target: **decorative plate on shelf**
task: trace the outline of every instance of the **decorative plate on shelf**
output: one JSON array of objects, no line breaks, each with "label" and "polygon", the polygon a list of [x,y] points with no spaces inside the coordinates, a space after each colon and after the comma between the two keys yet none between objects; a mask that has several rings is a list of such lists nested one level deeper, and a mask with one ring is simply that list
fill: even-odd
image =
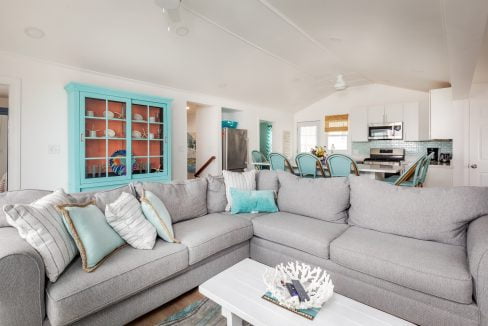
[{"label": "decorative plate on shelf", "polygon": [[109,137],[115,137],[116,133],[114,130],[110,129],[106,129],[105,131],[105,135]]},{"label": "decorative plate on shelf", "polygon": [[133,137],[136,138],[142,138],[142,133],[139,131],[133,131]]},{"label": "decorative plate on shelf", "polygon": [[134,114],[133,119],[134,120],[139,121],[143,121],[143,116],[140,114],[136,114],[138,113]]},{"label": "decorative plate on shelf", "polygon": [[111,111],[104,111],[103,114],[103,116],[108,118],[109,119],[113,119],[114,117],[114,113]]},{"label": "decorative plate on shelf", "polygon": [[[126,150],[116,150],[111,156],[109,163],[113,172],[117,175],[121,176],[126,175],[127,170],[126,163],[127,158],[126,157]],[[136,160],[132,158],[132,166],[134,167]]]}]

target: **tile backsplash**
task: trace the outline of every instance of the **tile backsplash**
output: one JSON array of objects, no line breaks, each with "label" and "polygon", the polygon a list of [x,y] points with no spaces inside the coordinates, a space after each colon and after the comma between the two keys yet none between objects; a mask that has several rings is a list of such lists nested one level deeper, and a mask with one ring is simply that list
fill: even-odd
[{"label": "tile backsplash", "polygon": [[352,154],[354,155],[369,156],[370,148],[404,148],[406,155],[413,155],[426,153],[428,147],[434,147],[439,148],[439,153],[448,153],[452,154],[452,140],[442,140],[420,141],[413,141],[391,140],[374,140],[367,142],[352,142]]}]

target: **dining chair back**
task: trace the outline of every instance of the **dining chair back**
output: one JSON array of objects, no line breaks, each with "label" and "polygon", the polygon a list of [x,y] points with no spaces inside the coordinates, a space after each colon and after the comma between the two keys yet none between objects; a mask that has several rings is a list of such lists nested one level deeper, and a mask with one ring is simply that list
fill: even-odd
[{"label": "dining chair back", "polygon": [[253,150],[251,154],[252,156],[253,163],[262,163],[267,162],[267,160],[265,156],[262,152],[255,150]]},{"label": "dining chair back", "polygon": [[308,153],[301,153],[296,156],[295,160],[301,177],[314,177],[312,178],[321,177],[325,177],[326,175],[321,162],[319,158],[312,154]]},{"label": "dining chair back", "polygon": [[425,182],[430,163],[434,155],[434,153],[431,153],[425,157],[423,162],[422,163],[422,167],[420,173],[419,182],[419,186],[423,187],[423,186]]},{"label": "dining chair back", "polygon": [[332,154],[327,157],[327,162],[326,160],[328,170],[331,177],[346,177],[353,173],[357,176],[359,176],[359,171],[356,162],[350,157],[346,155],[342,154]]},{"label": "dining chair back", "polygon": [[395,180],[391,180],[394,185],[399,186],[418,187],[420,184],[421,169],[426,158],[426,155],[422,155],[407,168],[400,176],[400,177]]},{"label": "dining chair back", "polygon": [[287,158],[283,155],[279,153],[270,153],[269,158],[268,156],[269,163],[270,161],[271,170],[278,171],[287,171],[287,170],[292,173],[294,173],[291,165]]}]

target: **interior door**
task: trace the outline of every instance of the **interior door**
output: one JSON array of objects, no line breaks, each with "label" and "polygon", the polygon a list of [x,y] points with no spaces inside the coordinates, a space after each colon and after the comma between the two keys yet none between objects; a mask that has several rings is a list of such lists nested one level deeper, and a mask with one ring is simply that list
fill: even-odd
[{"label": "interior door", "polygon": [[470,151],[469,174],[469,184],[475,186],[483,186],[488,187],[488,101],[472,100],[470,103]]}]

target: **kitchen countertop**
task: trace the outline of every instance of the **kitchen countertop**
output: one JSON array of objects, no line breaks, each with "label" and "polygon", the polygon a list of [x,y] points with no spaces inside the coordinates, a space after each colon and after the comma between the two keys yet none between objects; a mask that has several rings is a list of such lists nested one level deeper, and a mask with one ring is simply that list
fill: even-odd
[{"label": "kitchen countertop", "polygon": [[381,173],[401,173],[404,168],[405,167],[401,166],[381,165],[379,164],[357,164],[359,172]]}]

